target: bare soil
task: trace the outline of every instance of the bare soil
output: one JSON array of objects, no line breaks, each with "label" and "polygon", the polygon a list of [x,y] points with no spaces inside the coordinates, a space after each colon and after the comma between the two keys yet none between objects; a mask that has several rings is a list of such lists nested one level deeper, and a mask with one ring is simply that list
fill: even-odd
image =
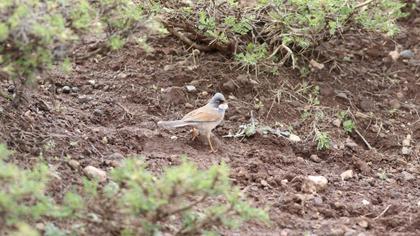
[{"label": "bare soil", "polygon": [[[30,166],[42,156],[57,172],[61,178],[52,185],[52,194],[58,199],[73,185],[81,185],[82,171],[70,169],[67,159],[79,160],[81,166],[92,165],[108,171],[126,156],[144,156],[151,169],[158,172],[164,167],[179,164],[181,155],[185,154],[202,168],[224,161],[230,165],[234,181],[258,207],[268,207],[272,222],[271,226],[249,223],[234,231],[224,231],[224,235],[301,235],[307,232],[318,235],[420,235],[420,108],[420,44],[420,18],[414,16],[402,24],[403,32],[395,41],[361,32],[349,32],[320,46],[322,54],[314,53],[311,58],[326,65],[324,69],[311,71],[306,78],[301,78],[298,70],[283,67],[278,75],[262,72],[256,77],[238,69],[232,60],[217,53],[199,54],[195,68],[191,52],[173,37],[153,37],[148,40],[155,51],[149,54],[135,44],[126,45],[123,50],[92,58],[77,64],[70,75],[54,73],[39,80],[39,84],[29,91],[25,101],[17,108],[12,108],[3,100],[0,105],[5,110],[0,117],[0,140],[16,151],[13,161],[24,167]],[[208,145],[191,140],[187,129],[171,131],[158,129],[156,121],[180,118],[191,110],[205,104],[212,94],[219,91],[228,96],[229,108],[225,121],[214,131],[219,152],[210,155]],[[302,138],[302,142],[292,142],[284,138],[259,134],[243,140],[222,137],[230,132],[236,132],[239,126],[249,122],[252,111],[256,121],[274,127],[293,128],[293,132]],[[332,149],[319,152],[312,137],[313,119],[301,119],[305,109],[312,112],[323,111],[325,115],[317,124],[332,137]],[[326,190],[311,196],[301,192],[302,180],[309,175],[323,175],[329,180]],[[360,134],[346,134],[342,128],[332,124],[338,111],[348,109],[353,114]],[[319,106],[310,106],[299,88],[304,83],[320,87]],[[395,63],[388,55],[397,44],[416,53],[413,59],[400,58]],[[402,155],[402,141],[411,134],[410,154]],[[354,178],[343,181],[339,174],[350,169],[354,171]],[[186,92],[185,85],[194,85],[198,91],[194,93]],[[64,93],[63,86],[78,87],[75,91]],[[1,88],[6,90],[10,85],[3,82]],[[368,148],[362,137],[373,147]],[[282,93],[277,97],[275,91]]]}]

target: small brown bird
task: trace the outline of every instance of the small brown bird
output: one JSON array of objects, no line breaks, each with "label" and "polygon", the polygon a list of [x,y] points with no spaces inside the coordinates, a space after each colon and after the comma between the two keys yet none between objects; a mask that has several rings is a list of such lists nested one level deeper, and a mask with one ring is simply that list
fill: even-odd
[{"label": "small brown bird", "polygon": [[192,141],[200,134],[206,136],[207,139],[212,152],[216,152],[215,151],[212,144],[210,138],[212,133],[211,132],[215,127],[221,123],[224,118],[224,114],[228,107],[224,96],[220,93],[216,93],[205,106],[199,108],[190,112],[184,116],[181,120],[167,121],[159,121],[158,124],[160,126],[167,129],[188,126],[193,126],[192,137]]}]

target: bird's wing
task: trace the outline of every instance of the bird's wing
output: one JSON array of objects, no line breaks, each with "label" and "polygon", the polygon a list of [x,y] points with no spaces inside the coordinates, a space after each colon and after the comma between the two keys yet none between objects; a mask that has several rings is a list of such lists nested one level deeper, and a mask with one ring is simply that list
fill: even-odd
[{"label": "bird's wing", "polygon": [[205,106],[198,109],[194,110],[187,114],[182,118],[183,121],[188,122],[198,122],[196,123],[205,122],[212,122],[220,120],[222,117],[222,115],[218,112],[212,108]]}]

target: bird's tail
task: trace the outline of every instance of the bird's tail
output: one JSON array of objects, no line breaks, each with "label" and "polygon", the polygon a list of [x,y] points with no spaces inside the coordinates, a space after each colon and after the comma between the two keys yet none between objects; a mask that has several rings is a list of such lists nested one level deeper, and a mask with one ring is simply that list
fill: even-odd
[{"label": "bird's tail", "polygon": [[168,129],[172,128],[176,128],[186,126],[190,124],[186,122],[181,120],[176,120],[174,121],[160,121],[157,123],[160,127]]}]

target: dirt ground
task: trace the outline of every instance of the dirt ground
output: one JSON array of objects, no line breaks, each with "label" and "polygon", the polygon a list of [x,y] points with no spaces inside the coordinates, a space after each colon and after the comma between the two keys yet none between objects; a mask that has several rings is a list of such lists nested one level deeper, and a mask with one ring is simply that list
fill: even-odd
[{"label": "dirt ground", "polygon": [[[413,16],[403,24],[400,36],[393,40],[361,32],[349,32],[320,46],[311,58],[326,65],[324,69],[311,71],[306,78],[301,78],[299,71],[288,68],[280,69],[276,75],[262,72],[256,77],[238,69],[234,61],[217,53],[199,54],[195,67],[191,52],[173,37],[150,37],[149,42],[155,51],[147,54],[140,46],[129,44],[121,51],[81,61],[70,75],[54,73],[39,80],[38,86],[30,91],[25,101],[17,109],[8,107],[5,101],[1,101],[0,106],[5,109],[0,118],[0,140],[16,151],[13,160],[21,166],[30,166],[42,155],[62,178],[53,185],[53,195],[58,198],[73,185],[81,184],[82,172],[70,168],[67,164],[68,159],[78,160],[82,166],[91,165],[108,171],[125,156],[136,155],[144,156],[151,169],[157,171],[180,162],[180,155],[185,154],[202,168],[224,160],[231,166],[234,183],[240,186],[257,207],[268,207],[272,222],[271,226],[249,223],[234,231],[224,231],[225,235],[324,235],[420,235],[420,102],[420,16]],[[209,155],[208,146],[191,140],[187,129],[168,131],[157,128],[156,121],[179,118],[191,110],[203,105],[218,90],[228,98],[229,108],[224,122],[215,131],[219,152]],[[284,138],[259,134],[247,139],[224,138],[229,132],[235,133],[241,125],[249,122],[251,111],[257,121],[265,125],[293,130],[303,141],[292,142]],[[326,189],[313,195],[302,192],[302,180],[309,175],[323,175],[329,182]],[[354,133],[347,135],[342,128],[333,124],[337,113],[347,109],[353,114],[360,135]],[[326,151],[318,151],[312,137],[314,124],[328,132],[332,140],[332,148]],[[392,61],[389,54],[397,44],[414,52],[414,57]],[[304,90],[307,86],[319,86],[319,106],[310,106]],[[320,119],[301,118],[306,111],[313,115],[320,111],[325,115]],[[346,170],[354,170],[354,177],[343,181],[339,175]],[[411,141],[407,147],[409,153],[402,155],[403,141],[411,134]],[[194,85],[198,92],[186,92],[185,85]],[[2,90],[12,90],[8,84],[2,83]],[[64,87],[69,86],[72,91],[68,93]],[[363,138],[373,148],[369,149]]]}]

